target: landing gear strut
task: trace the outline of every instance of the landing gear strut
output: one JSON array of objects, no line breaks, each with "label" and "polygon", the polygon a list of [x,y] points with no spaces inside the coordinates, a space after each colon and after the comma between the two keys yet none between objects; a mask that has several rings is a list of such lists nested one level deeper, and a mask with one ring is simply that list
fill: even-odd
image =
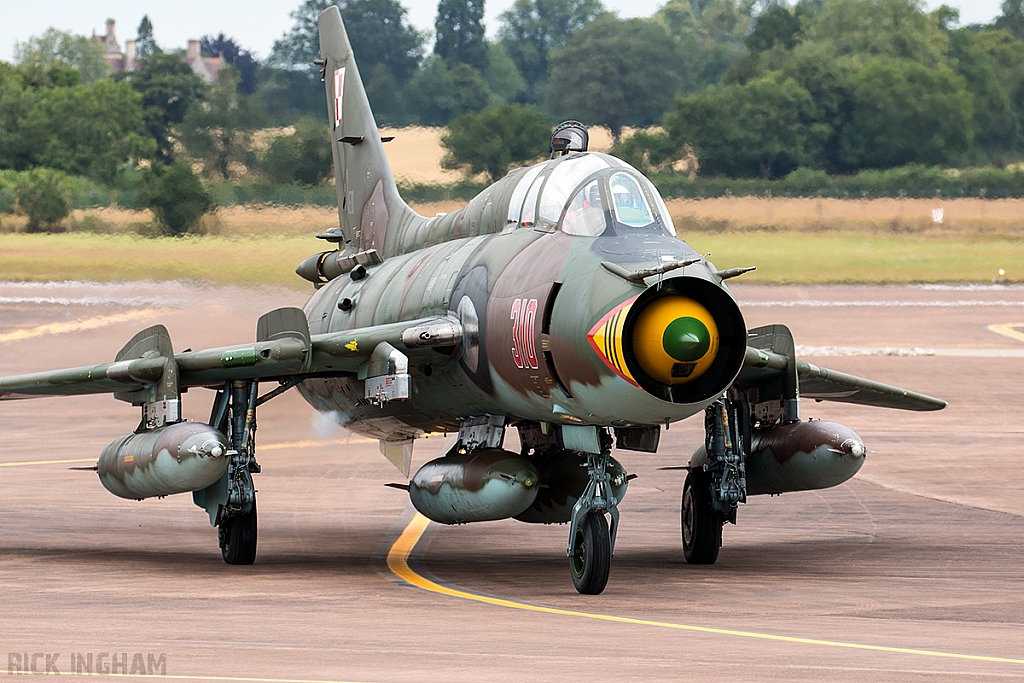
[{"label": "landing gear strut", "polygon": [[686,562],[693,564],[713,564],[717,559],[722,540],[722,528],[726,521],[735,523],[738,503],[746,501],[745,457],[744,420],[748,420],[743,400],[733,401],[724,397],[707,407],[705,417],[706,437],[704,447],[704,462],[692,466],[684,484],[681,513],[682,543]]},{"label": "landing gear strut", "polygon": [[256,555],[258,530],[257,521],[256,492],[252,475],[261,472],[255,456],[256,408],[258,404],[258,382],[250,380],[237,380],[229,383],[218,395],[211,422],[227,434],[231,445],[227,473],[220,483],[226,490],[216,515],[219,543],[224,561],[233,565],[253,565]]},{"label": "landing gear strut", "polygon": [[[608,471],[610,452],[610,438],[600,454],[588,454],[588,472],[591,479],[573,508],[567,549],[574,586],[579,593],[597,595],[605,589],[610,571],[610,562],[613,552],[619,517],[617,508],[618,500],[615,496],[611,484],[611,475]],[[606,512],[611,520],[610,528],[605,516]]]}]

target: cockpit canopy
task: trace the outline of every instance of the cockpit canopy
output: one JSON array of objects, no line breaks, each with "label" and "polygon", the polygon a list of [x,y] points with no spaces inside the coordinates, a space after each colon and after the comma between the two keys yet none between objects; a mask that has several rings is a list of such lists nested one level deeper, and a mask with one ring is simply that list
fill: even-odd
[{"label": "cockpit canopy", "polygon": [[584,236],[597,236],[609,231],[616,233],[638,229],[664,231],[674,236],[675,230],[665,204],[650,181],[628,164],[614,157],[598,153],[579,153],[557,158],[530,168],[520,175],[510,198],[507,221],[510,226],[527,227],[552,231],[557,228],[568,234]]}]

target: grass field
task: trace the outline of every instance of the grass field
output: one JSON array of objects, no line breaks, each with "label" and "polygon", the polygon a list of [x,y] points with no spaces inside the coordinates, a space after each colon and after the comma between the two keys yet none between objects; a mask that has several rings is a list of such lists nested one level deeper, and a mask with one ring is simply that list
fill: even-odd
[{"label": "grass field", "polygon": [[[680,199],[667,200],[667,204],[681,235],[685,231],[717,232],[728,231],[878,231],[894,233],[972,235],[987,239],[993,237],[1024,238],[1024,199],[862,199],[731,197],[698,200]],[[941,212],[941,222],[936,222],[936,210]]]},{"label": "grass field", "polygon": [[270,284],[297,287],[312,287],[294,274],[294,267],[308,255],[323,249],[323,243],[310,237],[278,236],[263,238],[234,238],[215,236],[184,238],[145,238],[133,235],[98,235],[82,234],[0,234],[0,280],[13,281],[85,280],[110,281],[189,279],[222,284]]},{"label": "grass field", "polygon": [[[711,259],[719,268],[756,265],[758,270],[743,277],[744,281],[768,283],[935,282],[988,282],[1002,267],[1011,281],[1024,280],[1024,239],[996,236],[979,239],[976,235],[886,233],[879,231],[769,232],[735,231],[722,233],[699,232],[685,237],[697,251],[712,253]],[[219,235],[179,238],[145,238],[134,235],[68,234],[0,234],[0,281],[193,279],[222,284],[270,284],[301,288],[311,287],[293,273],[296,264],[327,246],[312,237],[315,229],[299,234],[233,236]]]},{"label": "grass field", "polygon": [[[861,199],[730,197],[698,200],[676,199],[667,201],[679,235],[702,253],[710,251],[718,267],[757,265],[758,270],[743,277],[746,282],[989,282],[1002,267],[1011,281],[1024,281],[1024,200],[940,199]],[[0,280],[73,280],[199,279],[218,283],[277,284],[301,288],[310,286],[292,273],[302,259],[328,247],[312,236],[338,224],[336,209],[311,207],[228,206],[205,218],[201,227],[204,236],[179,239],[144,237],[156,233],[151,212],[108,208],[75,211],[67,224],[68,234],[24,235],[25,217],[0,216]],[[381,131],[396,138],[385,146],[395,177],[414,183],[453,183],[463,175],[440,168],[442,128],[406,128]],[[412,205],[422,216],[457,210],[463,203],[450,201]],[[591,128],[591,149],[606,151],[612,144],[607,129]]]}]

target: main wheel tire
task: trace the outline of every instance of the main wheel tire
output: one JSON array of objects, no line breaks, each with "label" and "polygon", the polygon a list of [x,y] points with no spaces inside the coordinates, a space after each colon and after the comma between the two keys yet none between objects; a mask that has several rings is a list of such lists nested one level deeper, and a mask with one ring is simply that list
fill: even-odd
[{"label": "main wheel tire", "polygon": [[570,565],[573,583],[577,591],[582,594],[596,595],[602,593],[606,586],[610,572],[611,546],[609,529],[604,514],[591,510],[582,518],[573,531],[573,550],[570,560]]},{"label": "main wheel tire", "polygon": [[721,543],[724,518],[712,508],[711,476],[703,470],[691,469],[688,474],[685,481],[682,498],[681,521],[683,550],[686,561],[691,564],[713,564],[717,559]]},{"label": "main wheel tire", "polygon": [[257,509],[254,501],[250,512],[224,520],[220,526],[222,556],[225,562],[232,565],[251,565],[255,562],[257,547]]}]

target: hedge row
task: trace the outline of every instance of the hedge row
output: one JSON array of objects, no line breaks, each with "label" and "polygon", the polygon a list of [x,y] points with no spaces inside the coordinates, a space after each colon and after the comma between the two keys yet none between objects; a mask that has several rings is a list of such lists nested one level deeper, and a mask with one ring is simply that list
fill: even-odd
[{"label": "hedge row", "polygon": [[938,195],[949,198],[978,197],[994,199],[1024,197],[1024,170],[989,167],[951,171],[918,165],[909,165],[887,170],[866,170],[855,175],[831,176],[822,171],[801,168],[778,180],[690,177],[684,174],[653,174],[651,179],[665,197],[706,198],[729,196],[755,196],[859,198],[900,197],[928,198]]},{"label": "hedge row", "polygon": [[[1024,197],[1024,169],[975,168],[956,172],[934,167],[911,165],[883,171],[871,170],[848,176],[830,176],[821,171],[801,168],[778,180],[691,177],[685,174],[653,174],[651,178],[663,196],[699,199],[730,196],[827,197],[843,198],[914,197],[924,198],[939,195],[947,198],[978,197],[993,199]],[[262,182],[210,182],[207,187],[216,204],[222,206],[257,204],[284,206],[336,206],[336,195],[334,186],[275,185]],[[142,193],[137,174],[126,174],[113,188],[79,177],[68,176],[65,180],[73,209],[118,206],[130,209],[142,208]],[[422,202],[471,199],[487,185],[466,180],[448,185],[400,183],[401,195],[409,201]],[[24,172],[0,171],[0,214],[13,212],[18,180]]]},{"label": "hedge row", "polygon": [[[260,204],[282,206],[336,206],[336,191],[333,185],[308,186],[295,184],[277,185],[261,182],[242,181],[238,182],[211,182],[206,185],[217,206]],[[70,194],[71,208],[80,209],[114,206],[130,209],[143,209],[141,183],[134,173],[123,177],[116,186],[111,187],[94,182],[82,177],[66,176],[64,182]],[[406,200],[420,203],[450,200],[467,201],[485,188],[486,184],[468,180],[446,185],[399,183],[400,192]],[[16,187],[25,172],[0,171],[0,214],[13,212],[16,196]]]}]

